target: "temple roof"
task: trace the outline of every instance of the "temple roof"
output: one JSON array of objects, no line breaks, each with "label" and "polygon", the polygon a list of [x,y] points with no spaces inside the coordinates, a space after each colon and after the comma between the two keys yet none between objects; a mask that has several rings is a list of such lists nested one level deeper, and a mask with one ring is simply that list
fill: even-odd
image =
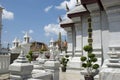
[{"label": "temple roof", "polygon": [[81,0],[81,4],[89,4],[96,3],[100,0]]},{"label": "temple roof", "polygon": [[86,11],[86,10],[83,5],[79,5],[81,6],[77,6],[68,12],[67,13],[67,14],[71,14],[78,13]]},{"label": "temple roof", "polygon": [[66,18],[66,19],[59,23],[62,24],[66,24],[73,23],[73,22],[70,18]]},{"label": "temple roof", "polygon": [[69,18],[68,18],[64,20],[60,23],[60,25],[62,28],[67,27],[69,27],[73,25],[74,24],[72,20]]},{"label": "temple roof", "polygon": [[81,0],[81,4],[87,9],[86,5],[97,3],[100,9],[103,10],[104,10],[103,5],[102,6],[101,0]]},{"label": "temple roof", "polygon": [[41,49],[43,45],[44,49],[44,50],[48,51],[48,46],[45,44],[41,42],[31,42],[30,51],[37,52],[38,50],[38,53]]}]

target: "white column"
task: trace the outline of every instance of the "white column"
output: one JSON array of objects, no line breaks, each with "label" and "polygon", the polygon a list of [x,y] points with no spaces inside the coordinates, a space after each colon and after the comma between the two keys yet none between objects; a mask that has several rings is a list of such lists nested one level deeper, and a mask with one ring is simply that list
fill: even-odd
[{"label": "white column", "polygon": [[119,37],[120,33],[120,0],[114,0],[110,1],[106,0],[101,0],[101,1],[106,12],[108,17],[109,30],[110,34],[109,47],[120,47],[120,35]]},{"label": "white column", "polygon": [[101,41],[102,45],[101,45],[103,49],[103,58],[104,60],[109,58],[108,54],[106,53],[109,52],[109,47],[108,49],[109,43],[108,39],[109,40],[110,40],[109,31],[108,21],[106,12],[105,11],[101,11],[101,19],[102,23],[101,21],[102,25],[100,26],[102,26],[101,30],[102,28],[102,35],[101,33],[102,37],[102,43]]},{"label": "white column", "polygon": [[96,56],[97,58],[98,56],[98,64],[101,65],[102,59],[102,53],[103,55],[102,50],[103,50],[102,47],[102,25],[101,14],[100,9],[98,3],[95,3],[87,5],[87,7],[90,12],[92,23],[91,21],[92,25],[91,24],[92,28],[93,31],[92,32],[92,37],[93,41],[92,46],[93,44],[93,52]]},{"label": "white column", "polygon": [[75,56],[75,52],[76,44],[76,35],[75,26],[73,26],[72,28],[71,26],[72,32],[72,45],[73,43],[72,48],[72,55]]},{"label": "white column", "polygon": [[84,46],[87,45],[88,45],[88,21],[87,20],[89,16],[87,15],[83,15],[85,16],[81,16],[82,24],[82,30],[81,28],[82,34],[82,47],[83,55],[86,55],[85,51],[83,49]]},{"label": "white column", "polygon": [[0,50],[1,48],[1,40],[2,28],[2,12],[3,8],[1,6],[0,8]]},{"label": "white column", "polygon": [[93,33],[92,37],[93,39],[93,49],[101,49],[101,29],[100,16],[100,11],[94,11],[96,12],[91,12],[92,25]]},{"label": "white column", "polygon": [[76,23],[75,25],[76,37],[76,44],[75,55],[81,55],[82,53],[82,36],[81,27],[81,23]]},{"label": "white column", "polygon": [[67,37],[68,47],[67,52],[69,53],[66,53],[72,55],[72,45],[73,47],[72,40],[72,31],[71,27],[66,27],[68,28],[64,28],[67,32]]}]

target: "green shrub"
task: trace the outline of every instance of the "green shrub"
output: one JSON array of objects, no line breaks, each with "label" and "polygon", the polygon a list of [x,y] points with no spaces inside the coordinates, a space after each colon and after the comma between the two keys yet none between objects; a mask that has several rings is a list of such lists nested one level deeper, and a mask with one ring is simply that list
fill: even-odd
[{"label": "green shrub", "polygon": [[94,64],[97,60],[96,56],[94,56],[96,55],[92,53],[93,49],[92,46],[88,45],[87,45],[83,47],[85,48],[83,49],[87,52],[87,56],[83,56],[80,58],[83,63],[82,62],[82,67],[87,68],[87,70],[90,76],[92,74],[92,70],[95,69],[97,70],[99,67],[99,65],[98,64]]},{"label": "green shrub", "polygon": [[92,52],[93,50],[91,46],[87,45],[86,46],[85,45],[83,49],[88,52]]},{"label": "green shrub", "polygon": [[83,56],[81,57],[81,61],[85,61],[87,58]]},{"label": "green shrub", "polygon": [[70,56],[66,55],[63,57],[62,57],[60,62],[64,68],[65,67],[66,67],[69,60],[68,57]]}]

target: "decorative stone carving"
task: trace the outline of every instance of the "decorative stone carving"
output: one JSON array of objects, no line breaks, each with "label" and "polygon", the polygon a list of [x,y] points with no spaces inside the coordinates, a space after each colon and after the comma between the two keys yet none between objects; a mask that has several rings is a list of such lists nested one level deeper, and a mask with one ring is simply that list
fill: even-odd
[{"label": "decorative stone carving", "polygon": [[27,79],[31,77],[31,73],[33,69],[33,65],[30,64],[25,55],[23,51],[22,50],[18,58],[9,66],[10,74],[10,79],[15,80],[22,80]]}]

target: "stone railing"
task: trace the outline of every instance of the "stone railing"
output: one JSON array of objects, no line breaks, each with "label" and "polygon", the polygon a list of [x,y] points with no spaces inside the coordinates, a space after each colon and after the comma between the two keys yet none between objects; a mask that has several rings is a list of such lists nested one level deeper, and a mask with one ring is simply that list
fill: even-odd
[{"label": "stone railing", "polygon": [[8,54],[6,55],[0,55],[0,73],[5,73],[9,71],[8,69],[10,64],[10,55]]}]

